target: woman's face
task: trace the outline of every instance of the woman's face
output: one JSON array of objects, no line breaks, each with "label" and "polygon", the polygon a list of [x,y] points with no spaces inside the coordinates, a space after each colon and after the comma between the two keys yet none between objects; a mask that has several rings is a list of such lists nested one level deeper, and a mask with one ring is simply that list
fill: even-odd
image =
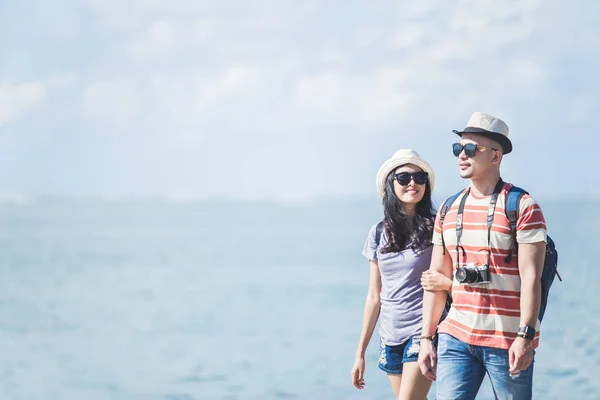
[{"label": "woman's face", "polygon": [[413,175],[411,174],[418,173],[423,173],[422,169],[412,164],[406,164],[399,167],[393,172],[396,178],[401,174],[400,177],[405,179],[411,179],[406,185],[402,185],[398,179],[394,179],[394,191],[399,200],[403,203],[410,204],[416,204],[420,202],[425,194],[426,182],[422,184],[417,184]]}]

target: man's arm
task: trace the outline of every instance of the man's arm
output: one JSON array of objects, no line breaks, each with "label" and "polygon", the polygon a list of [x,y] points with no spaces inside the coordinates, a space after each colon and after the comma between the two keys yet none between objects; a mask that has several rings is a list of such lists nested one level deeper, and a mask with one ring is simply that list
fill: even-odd
[{"label": "man's arm", "polygon": [[[422,336],[433,336],[435,332],[445,306],[447,293],[446,291],[429,291],[425,290],[423,301],[423,317]],[[419,363],[422,373],[431,380],[435,380],[436,354],[431,340],[426,339],[422,339],[419,355]],[[448,252],[444,252],[442,245],[434,245],[431,262],[429,270],[438,272],[452,280],[453,271],[451,258]]]},{"label": "man's arm", "polygon": [[[520,243],[518,246],[518,255],[519,273],[521,281],[520,306],[520,326],[522,327],[527,325],[534,328],[536,327],[541,301],[541,278],[545,254],[546,242],[538,242],[536,243]],[[509,353],[510,373],[518,373],[518,371],[527,369],[533,360],[533,353],[532,340],[517,337],[511,346]]]},{"label": "man's arm", "polygon": [[[447,291],[429,291],[425,290],[423,302],[423,321],[422,334],[425,336],[432,336],[435,332],[446,302]],[[431,262],[429,270],[440,273],[452,281],[453,278],[452,260],[448,252],[444,252],[442,246],[434,245]]]},{"label": "man's arm", "polygon": [[520,326],[528,325],[532,327],[536,326],[541,304],[541,279],[545,254],[546,242],[539,242],[537,243],[521,243],[518,247],[518,255],[519,273],[521,281],[520,320]]}]

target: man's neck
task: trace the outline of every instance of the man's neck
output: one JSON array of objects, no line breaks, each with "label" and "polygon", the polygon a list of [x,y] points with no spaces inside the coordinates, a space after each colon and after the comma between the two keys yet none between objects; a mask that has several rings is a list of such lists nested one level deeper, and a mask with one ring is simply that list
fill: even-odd
[{"label": "man's neck", "polygon": [[470,185],[471,191],[475,196],[480,197],[491,196],[500,178],[499,171],[483,178],[477,179],[471,179],[471,183]]}]

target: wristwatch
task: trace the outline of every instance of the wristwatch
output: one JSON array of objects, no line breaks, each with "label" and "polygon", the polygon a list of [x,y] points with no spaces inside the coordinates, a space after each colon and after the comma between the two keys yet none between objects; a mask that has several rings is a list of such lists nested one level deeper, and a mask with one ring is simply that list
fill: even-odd
[{"label": "wristwatch", "polygon": [[525,326],[519,327],[519,329],[517,335],[526,339],[533,340],[535,335],[535,329],[527,325]]}]

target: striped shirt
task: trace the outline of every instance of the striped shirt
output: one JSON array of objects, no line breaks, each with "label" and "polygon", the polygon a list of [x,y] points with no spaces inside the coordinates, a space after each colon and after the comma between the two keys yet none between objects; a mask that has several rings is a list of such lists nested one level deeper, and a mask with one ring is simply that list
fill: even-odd
[{"label": "striped shirt", "polygon": [[[505,260],[510,251],[513,241],[508,220],[505,213],[506,193],[513,185],[505,183],[498,198],[495,210],[490,239],[491,258],[490,263],[490,282],[472,285],[462,285],[454,278],[452,290],[453,303],[447,318],[439,325],[439,332],[447,333],[468,344],[498,348],[509,349],[516,336],[520,323],[520,301],[521,281],[518,268],[518,258],[514,252],[511,261],[507,264]],[[481,265],[487,263],[488,255],[487,215],[491,196],[478,198],[471,192],[466,201],[463,213],[463,230],[460,242],[461,247],[459,259],[460,267],[470,264]],[[546,227],[542,210],[534,199],[526,194],[521,199],[519,206],[519,217],[517,223],[517,243],[546,242]],[[458,207],[465,192],[464,190],[448,210],[443,223],[443,232],[446,249],[452,259],[454,272],[457,268],[456,235],[456,223]],[[441,228],[438,211],[432,242],[436,245],[442,245]],[[539,345],[539,321],[537,321],[533,348]]]}]

